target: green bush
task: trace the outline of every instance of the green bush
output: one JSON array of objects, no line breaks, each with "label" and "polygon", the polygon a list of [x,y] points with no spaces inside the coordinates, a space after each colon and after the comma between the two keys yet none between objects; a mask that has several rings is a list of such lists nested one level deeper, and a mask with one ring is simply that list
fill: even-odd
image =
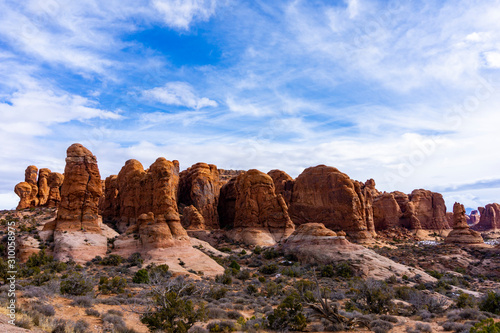
[{"label": "green bush", "polygon": [[46,254],[44,249],[40,251],[40,252],[32,254],[28,259],[26,263],[26,266],[31,268],[34,267],[41,267],[54,261],[53,257]]},{"label": "green bush", "polygon": [[355,291],[354,301],[359,308],[368,311],[372,313],[383,314],[389,313],[392,309],[392,300],[394,296],[393,289],[388,286],[386,282],[369,279],[360,283]]},{"label": "green bush", "polygon": [[101,277],[99,283],[99,291],[100,291],[104,294],[116,293],[116,294],[125,292],[124,291],[127,286],[126,278],[116,276],[111,279],[110,279],[106,277]]},{"label": "green bush", "polygon": [[476,302],[476,301],[475,297],[469,294],[465,293],[462,292],[457,299],[456,306],[459,308],[472,308],[475,306]]},{"label": "green bush", "polygon": [[258,289],[254,284],[251,284],[247,286],[246,291],[247,294],[252,295],[258,293],[259,290]]},{"label": "green bush", "polygon": [[78,272],[74,272],[61,281],[60,286],[60,290],[61,294],[67,294],[76,296],[85,295],[93,290],[93,286],[92,282],[85,277],[85,276]]},{"label": "green bush", "polygon": [[236,271],[240,271],[240,267],[241,268],[239,264],[234,260],[232,260],[232,261],[229,265],[229,267]]},{"label": "green bush", "polygon": [[113,254],[110,255],[102,259],[100,262],[101,265],[112,266],[116,266],[120,265],[123,261],[123,259],[121,256]]},{"label": "green bush", "polygon": [[274,259],[280,257],[280,253],[275,250],[276,249],[271,248],[263,252],[262,256],[266,259],[271,260],[269,259]]},{"label": "green bush", "polygon": [[275,274],[278,270],[278,269],[277,265],[273,264],[269,264],[269,265],[262,266],[259,270],[260,273],[269,275],[271,274]]},{"label": "green bush", "polygon": [[285,298],[277,308],[273,310],[273,313],[268,316],[267,320],[269,328],[280,331],[288,329],[295,331],[301,331],[305,328],[307,324],[307,320],[302,311],[303,307],[300,301],[300,296],[296,294],[291,294]]},{"label": "green bush", "polygon": [[493,291],[489,291],[485,297],[481,300],[479,306],[480,310],[496,314],[500,314],[500,293],[498,292]]},{"label": "green bush", "polygon": [[145,269],[139,269],[135,274],[132,280],[135,283],[142,284],[149,283],[149,274],[147,270]]},{"label": "green bush", "polygon": [[493,319],[491,318],[487,318],[489,319],[485,319],[480,322],[476,324],[470,329],[470,333],[500,333],[500,322],[495,323]]},{"label": "green bush", "polygon": [[263,251],[261,246],[257,245],[253,250],[253,253],[257,255],[258,255],[262,254],[262,250]]},{"label": "green bush", "polygon": [[223,284],[228,285],[232,284],[232,279],[230,275],[225,273],[225,274],[218,275],[215,277],[215,281],[218,283],[222,283]]},{"label": "green bush", "polygon": [[321,268],[320,275],[322,277],[332,277],[336,274],[335,273],[333,265],[325,265]]},{"label": "green bush", "polygon": [[214,300],[218,300],[225,297],[228,291],[229,290],[223,287],[218,288],[214,288],[212,287],[209,292],[208,295],[208,297],[214,299]]},{"label": "green bush", "polygon": [[336,266],[336,275],[340,277],[347,278],[351,278],[355,275],[355,271],[354,270],[348,263],[344,262],[340,263]]},{"label": "green bush", "polygon": [[141,267],[144,261],[140,253],[136,252],[137,253],[133,253],[127,260],[129,264],[129,266],[136,266]]}]

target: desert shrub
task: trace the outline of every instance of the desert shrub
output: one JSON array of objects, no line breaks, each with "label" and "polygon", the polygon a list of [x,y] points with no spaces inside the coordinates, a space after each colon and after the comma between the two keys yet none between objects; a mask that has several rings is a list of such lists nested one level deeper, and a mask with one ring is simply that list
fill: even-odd
[{"label": "desert shrub", "polygon": [[258,255],[262,254],[263,250],[261,246],[257,245],[253,250],[253,253],[257,255]]},{"label": "desert shrub", "polygon": [[32,254],[28,259],[25,265],[28,267],[41,267],[54,261],[53,257],[46,254],[45,251],[46,250],[42,250],[37,253]]},{"label": "desert shrub", "polygon": [[85,311],[86,314],[90,316],[99,317],[100,317],[100,312],[96,310],[91,308],[87,308]]},{"label": "desert shrub", "polygon": [[417,322],[415,325],[415,329],[421,332],[432,332],[432,328],[431,328],[430,324],[423,323],[421,322]]},{"label": "desert shrub", "polygon": [[88,332],[90,326],[87,322],[82,319],[79,319],[75,324],[73,328],[75,333],[84,333]]},{"label": "desert shrub", "polygon": [[130,256],[127,260],[127,263],[128,261],[130,267],[135,266],[141,267],[144,261],[140,253],[136,252],[131,255]]},{"label": "desert shrub", "polygon": [[74,298],[73,296],[73,301],[70,305],[77,306],[88,308],[92,307],[94,303],[94,298],[89,296],[75,296]]},{"label": "desert shrub", "polygon": [[396,317],[388,315],[381,315],[380,318],[381,320],[393,323],[397,323],[398,321],[398,319]]},{"label": "desert shrub", "polygon": [[226,319],[228,318],[227,313],[225,310],[220,308],[211,306],[212,307],[207,307],[206,311],[207,313],[208,318],[213,319]]},{"label": "desert shrub", "polygon": [[111,309],[110,309],[106,312],[109,314],[116,315],[122,317],[124,316],[123,312],[119,310]]},{"label": "desert shrub", "polygon": [[480,300],[479,306],[480,310],[496,314],[500,314],[500,292],[490,291]]},{"label": "desert shrub", "polygon": [[27,317],[20,317],[22,318],[17,318],[15,321],[15,325],[22,328],[26,329],[30,329],[31,328],[33,324],[31,320]]},{"label": "desert shrub", "polygon": [[228,274],[224,273],[224,274],[217,275],[215,278],[215,282],[220,283],[227,285],[233,284],[232,283],[232,277]]},{"label": "desert shrub", "polygon": [[443,277],[443,274],[439,272],[433,270],[429,270],[427,271],[426,272],[426,273],[439,280],[440,279]]},{"label": "desert shrub", "polygon": [[[448,322],[444,322],[441,326],[443,327],[444,331],[463,332],[465,332],[465,325],[463,324],[451,321],[446,321]],[[467,331],[468,333],[468,330]]]},{"label": "desert shrub", "polygon": [[297,294],[291,294],[285,298],[277,308],[272,311],[274,312],[267,317],[267,321],[269,328],[277,330],[283,330],[287,329],[298,331],[302,331],[306,327],[307,323],[306,318],[302,311],[303,307],[300,301],[300,296]]},{"label": "desert shrub", "polygon": [[393,289],[389,287],[384,281],[378,281],[373,279],[369,279],[360,283],[355,290],[354,300],[357,306],[362,309],[374,313],[381,314],[390,312],[392,309],[392,300],[394,296]]},{"label": "desert shrub", "polygon": [[241,268],[239,264],[234,260],[232,260],[228,267],[236,271],[236,272],[240,271],[240,267]]},{"label": "desert shrub", "polygon": [[217,322],[213,322],[208,325],[207,328],[210,332],[231,332],[236,331],[236,329],[234,323],[227,321],[221,321]]},{"label": "desert shrub", "polygon": [[457,307],[460,308],[472,308],[475,306],[476,302],[476,301],[475,297],[469,294],[465,293],[462,292],[457,299],[456,304]]},{"label": "desert shrub", "polygon": [[188,333],[208,333],[210,332],[206,329],[200,326],[195,326],[191,327],[188,331]]},{"label": "desert shrub", "polygon": [[236,311],[232,310],[234,311],[231,311],[227,312],[227,315],[229,319],[231,319],[236,320],[243,316],[240,312]]},{"label": "desert shrub", "polygon": [[145,269],[139,269],[135,274],[132,280],[134,284],[135,283],[142,284],[149,283],[149,274],[147,270]]},{"label": "desert shrub", "polygon": [[387,321],[381,320],[373,320],[375,321],[371,321],[369,325],[371,330],[375,332],[376,333],[386,333],[390,331],[393,327],[393,324]]},{"label": "desert shrub", "polygon": [[269,275],[271,274],[275,274],[278,270],[278,269],[277,265],[273,264],[269,264],[269,265],[262,266],[259,270],[260,273]]},{"label": "desert shrub", "polygon": [[171,277],[173,275],[172,274],[169,270],[169,266],[165,264],[160,265],[156,266],[155,264],[151,264],[146,267],[146,271],[147,270],[149,275],[149,279],[158,282],[163,281]]},{"label": "desert shrub", "polygon": [[127,285],[126,279],[122,277],[116,276],[110,279],[107,277],[102,276],[100,279],[99,284],[99,291],[100,291],[104,294],[116,293],[116,294],[124,292]]},{"label": "desert shrub", "polygon": [[60,290],[61,294],[66,294],[78,296],[86,294],[93,290],[93,285],[89,279],[85,276],[78,272],[74,272],[66,277],[60,284]]},{"label": "desert shrub", "polygon": [[37,312],[43,315],[48,317],[56,315],[55,314],[55,310],[53,306],[49,304],[37,303],[32,303],[31,306],[32,309]]},{"label": "desert shrub", "polygon": [[214,300],[218,300],[225,297],[228,291],[228,289],[223,287],[218,288],[214,288],[212,287],[208,293],[208,297],[214,299]]},{"label": "desert shrub", "polygon": [[251,278],[250,271],[248,270],[240,270],[236,276],[237,279],[244,281],[245,281]]},{"label": "desert shrub", "polygon": [[120,265],[123,261],[123,259],[121,256],[113,254],[110,255],[102,259],[100,262],[101,265],[112,266],[116,266]]},{"label": "desert shrub", "polygon": [[270,297],[281,294],[283,292],[282,288],[283,286],[273,281],[270,281],[265,284],[264,288],[266,292],[267,297]]},{"label": "desert shrub", "polygon": [[258,289],[254,284],[249,284],[246,289],[245,288],[247,294],[252,295],[258,293],[259,290]]},{"label": "desert shrub", "polygon": [[470,329],[470,333],[500,333],[500,322],[495,323],[493,319],[489,318],[490,319],[485,319],[480,322],[476,324]]},{"label": "desert shrub", "polygon": [[302,274],[300,267],[294,265],[294,266],[284,268],[283,270],[282,268],[281,274],[282,274],[289,277],[300,277]]},{"label": "desert shrub", "polygon": [[268,260],[273,259],[280,257],[280,253],[273,248],[270,248],[263,252],[262,255],[263,258]]},{"label": "desert shrub", "polygon": [[327,265],[322,266],[320,273],[320,276],[323,277],[334,277],[335,275],[334,266],[329,264]]},{"label": "desert shrub", "polygon": [[203,304],[199,304],[196,309],[189,297],[196,291],[194,286],[186,283],[182,277],[172,281],[158,289],[152,289],[149,297],[152,305],[145,314],[141,315],[141,322],[145,324],[151,331],[158,330],[162,330],[174,333],[186,333],[189,328],[193,326],[195,322],[204,320],[206,317],[206,311]]},{"label": "desert shrub", "polygon": [[103,315],[102,316],[101,318],[104,323],[109,323],[113,325],[116,331],[117,330],[121,330],[126,329],[126,325],[124,321],[121,316],[114,315],[112,314],[107,313]]},{"label": "desert shrub", "polygon": [[350,265],[346,262],[342,262],[338,264],[337,264],[335,269],[336,273],[337,276],[345,278],[352,278],[355,274],[355,272],[351,265]]}]

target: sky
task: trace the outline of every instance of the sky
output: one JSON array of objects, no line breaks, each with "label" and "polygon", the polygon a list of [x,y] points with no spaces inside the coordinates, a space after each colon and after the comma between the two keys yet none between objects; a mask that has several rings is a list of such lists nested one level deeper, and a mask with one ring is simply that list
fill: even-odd
[{"label": "sky", "polygon": [[500,142],[500,1],[396,1],[352,0],[339,1],[135,0],[79,1],[61,0],[0,1],[0,209],[12,209],[19,202],[12,188],[24,179],[24,170],[29,164],[63,173],[66,148],[78,141],[96,154],[102,178],[118,173],[127,159],[138,159],[146,168],[160,156],[179,161],[182,170],[197,162],[212,163],[223,169],[282,169],[295,178],[307,167],[323,164],[333,166],[357,180],[375,179],[378,190],[409,192],[420,187],[443,193],[449,210],[456,200],[470,209],[500,200],[500,156],[496,149]]}]

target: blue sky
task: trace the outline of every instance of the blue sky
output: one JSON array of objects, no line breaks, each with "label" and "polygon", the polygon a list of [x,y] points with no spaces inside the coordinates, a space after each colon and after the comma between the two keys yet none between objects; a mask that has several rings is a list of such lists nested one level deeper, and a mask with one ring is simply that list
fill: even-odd
[{"label": "blue sky", "polygon": [[500,157],[496,150],[500,141],[500,79],[500,1],[294,1],[167,0],[127,1],[0,0],[0,138],[3,143],[0,158],[0,208],[13,208],[18,200],[12,188],[23,179],[26,166],[32,164],[62,173],[66,147],[77,141],[87,146],[97,156],[102,177],[117,173],[127,159],[136,158],[147,168],[158,156],[179,160],[182,170],[201,160],[228,169],[281,169],[296,177],[305,167],[321,164],[333,165],[357,180],[375,179],[380,190],[409,192],[418,187],[443,192],[449,207],[456,200],[471,208],[500,200]]}]

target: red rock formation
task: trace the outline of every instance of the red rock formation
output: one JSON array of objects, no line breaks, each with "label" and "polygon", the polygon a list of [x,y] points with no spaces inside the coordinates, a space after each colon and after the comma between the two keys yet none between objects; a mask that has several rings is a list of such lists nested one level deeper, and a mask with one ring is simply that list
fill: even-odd
[{"label": "red rock formation", "polygon": [[[454,226],[453,212],[447,212],[446,214],[446,218],[449,226],[452,227]],[[466,216],[467,218],[469,217],[467,216]]]},{"label": "red rock formation", "polygon": [[438,230],[450,228],[447,221],[446,214],[446,208],[444,200],[440,193],[432,192],[428,190],[419,189],[413,191],[409,197],[411,202],[415,205],[415,213],[423,229]]},{"label": "red rock formation", "polygon": [[298,225],[315,222],[322,223],[327,227],[333,230],[344,230],[352,237],[361,241],[370,241],[372,236],[367,224],[367,215],[365,210],[366,202],[361,190],[361,186],[357,183],[352,181],[346,174],[342,173],[336,168],[319,165],[319,166],[307,168],[295,181],[291,202],[289,210],[292,221]]},{"label": "red rock formation", "polygon": [[122,168],[117,176],[111,176],[106,179],[106,184],[105,199],[101,206],[103,218],[107,221],[114,221],[121,232],[125,231],[130,226],[137,224],[137,219],[140,215],[151,212],[157,216],[164,214],[172,209],[177,212],[177,195],[179,179],[179,166],[178,161],[168,161],[164,158],[159,158],[145,171],[141,163],[136,160],[128,160]]},{"label": "red rock formation", "polygon": [[60,190],[64,180],[64,176],[62,174],[55,172],[51,172],[49,175],[48,179],[49,193],[46,204],[49,207],[58,207],[58,206],[61,201],[61,199]]},{"label": "red rock formation", "polygon": [[292,194],[294,182],[293,178],[285,172],[280,170],[275,169],[268,172],[268,174],[273,180],[275,188],[276,194],[281,194],[283,197],[287,205],[290,205]]},{"label": "red rock formation", "polygon": [[203,163],[197,163],[186,170],[180,173],[179,194],[179,203],[186,206],[193,205],[203,217],[205,225],[208,229],[219,229],[218,213],[217,210],[220,190],[222,183],[219,179],[219,171],[215,165]]},{"label": "red rock formation", "polygon": [[237,194],[235,185],[236,183],[236,178],[232,178],[221,188],[218,209],[219,221],[220,227],[225,229],[234,227],[234,223],[236,208],[236,202]]},{"label": "red rock formation", "polygon": [[206,230],[205,221],[203,217],[193,205],[189,205],[191,206],[184,207],[182,211],[182,220],[181,218],[182,223],[181,224],[188,230]]},{"label": "red rock formation", "polygon": [[[236,240],[255,245],[271,245],[289,236],[294,231],[294,226],[288,214],[288,210],[283,198],[280,194],[276,195],[273,181],[271,177],[257,170],[253,169],[238,176],[234,182],[230,181],[221,192],[221,200],[225,208],[232,210],[233,196],[234,198],[234,215],[223,216],[224,222],[220,225],[226,227],[231,227],[230,237]],[[231,198],[224,196],[229,195]]]},{"label": "red rock formation", "polygon": [[101,181],[96,158],[91,152],[80,144],[74,144],[68,148],[67,153],[65,172],[65,176],[61,190],[61,201],[56,220],[56,231],[75,231],[84,230],[90,232],[100,232],[100,228],[98,225],[98,205],[99,199],[102,194]]},{"label": "red rock formation", "polygon": [[14,190],[16,194],[20,197],[20,201],[16,209],[20,210],[32,207],[35,207],[39,205],[38,193],[37,178],[38,168],[32,165],[27,167],[25,171],[25,181],[17,184]]},{"label": "red rock formation", "polygon": [[476,231],[470,229],[466,219],[465,209],[463,205],[455,202],[453,209],[453,229],[448,235],[445,240],[446,243],[461,244],[480,244],[484,243],[483,239],[480,233]]},{"label": "red rock formation", "polygon": [[480,212],[480,221],[474,226],[474,230],[483,231],[495,230],[500,229],[500,204],[496,203],[486,205],[483,209],[482,207],[479,208]]},{"label": "red rock formation", "polygon": [[38,192],[39,206],[45,206],[47,203],[49,197],[50,189],[49,185],[48,184],[48,179],[51,172],[51,170],[46,168],[43,168],[39,170],[38,182],[37,181],[38,187]]},{"label": "red rock formation", "polygon": [[480,216],[478,210],[472,210],[470,215],[469,216],[470,221],[470,225],[473,225],[472,226],[480,222]]},{"label": "red rock formation", "polygon": [[403,214],[399,205],[395,198],[393,193],[383,193],[375,198],[373,202],[373,215],[375,227],[376,230],[384,230],[393,227],[400,226],[400,219],[402,218]]},{"label": "red rock formation", "polygon": [[230,170],[218,169],[219,175],[219,181],[221,182],[221,186],[222,185],[226,184],[230,180],[245,172],[244,170]]}]

